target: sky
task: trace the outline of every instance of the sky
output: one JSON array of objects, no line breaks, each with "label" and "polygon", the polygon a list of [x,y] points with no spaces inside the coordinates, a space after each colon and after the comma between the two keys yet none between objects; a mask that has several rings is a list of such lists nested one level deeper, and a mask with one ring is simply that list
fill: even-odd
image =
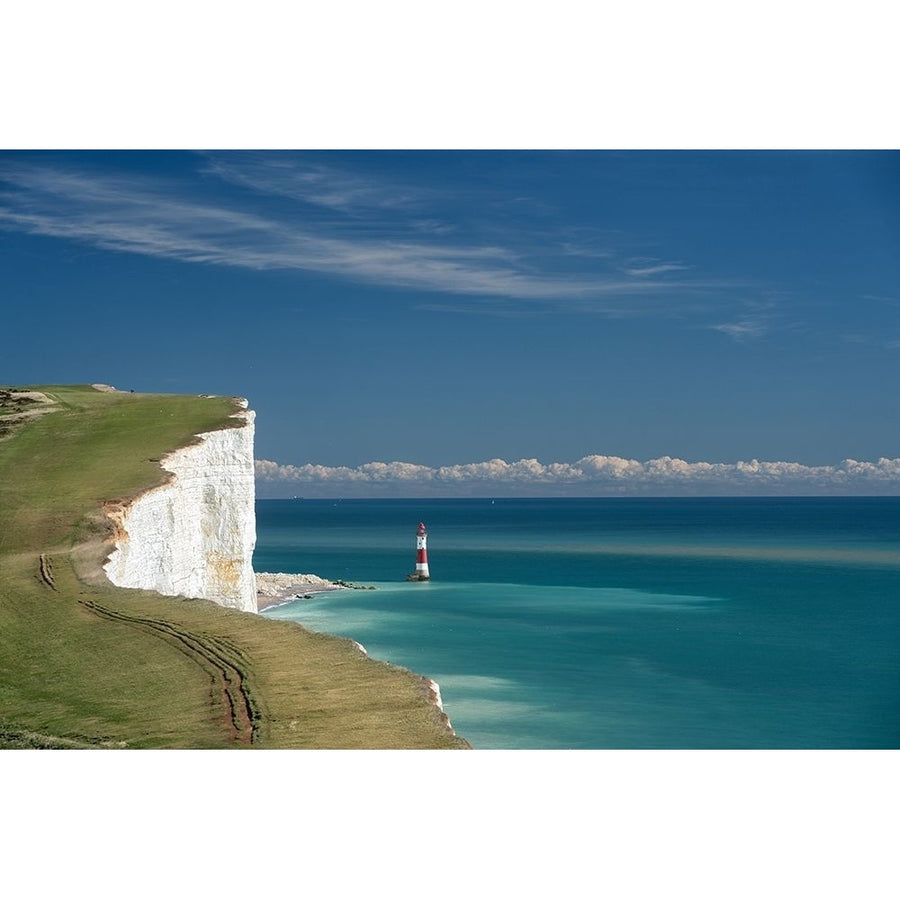
[{"label": "sky", "polygon": [[257,413],[256,449],[259,496],[437,496],[900,493],[900,153],[893,151],[760,150],[140,151],[44,151],[0,152],[0,280],[6,339],[0,361],[0,381],[12,384],[104,382],[126,390],[241,395]]}]

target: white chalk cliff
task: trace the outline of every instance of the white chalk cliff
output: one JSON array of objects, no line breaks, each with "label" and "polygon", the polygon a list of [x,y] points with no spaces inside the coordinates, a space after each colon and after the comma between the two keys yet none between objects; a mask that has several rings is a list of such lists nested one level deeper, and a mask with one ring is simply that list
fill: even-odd
[{"label": "white chalk cliff", "polygon": [[104,567],[110,581],[117,586],[152,590],[165,595],[207,599],[228,607],[257,613],[257,594],[251,558],[256,541],[253,443],[255,413],[247,408],[247,401],[240,401],[244,409],[234,416],[244,421],[240,426],[198,435],[199,442],[172,452],[161,460],[162,467],[173,475],[167,483],[123,504],[108,504],[106,511],[116,526],[115,548]]}]

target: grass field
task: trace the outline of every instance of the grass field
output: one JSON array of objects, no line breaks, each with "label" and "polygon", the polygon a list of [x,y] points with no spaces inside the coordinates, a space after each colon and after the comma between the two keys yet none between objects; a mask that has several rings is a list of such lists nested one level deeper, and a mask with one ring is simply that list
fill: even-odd
[{"label": "grass field", "polygon": [[41,391],[54,403],[51,411],[15,422],[7,402],[0,440],[0,748],[128,747],[133,748],[452,748],[466,745],[443,727],[418,675],[363,657],[349,641],[309,632],[297,625],[224,608],[207,601],[168,598],[149,592],[114,588],[104,580],[99,567],[110,548],[102,503],[121,499],[161,483],[165,475],[158,461],[167,451],[190,442],[195,434],[230,426],[235,404],[230,398],[100,392],[88,386],[31,386],[15,390]]}]

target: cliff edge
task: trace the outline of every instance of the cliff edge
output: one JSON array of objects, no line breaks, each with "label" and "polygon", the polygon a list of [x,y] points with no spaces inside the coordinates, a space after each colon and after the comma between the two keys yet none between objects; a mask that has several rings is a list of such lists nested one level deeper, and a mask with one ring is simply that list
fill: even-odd
[{"label": "cliff edge", "polygon": [[237,402],[244,408],[232,417],[241,420],[240,426],[199,434],[197,442],[167,454],[159,463],[171,475],[166,483],[125,502],[105,504],[105,512],[115,525],[114,548],[103,569],[115,586],[151,590],[164,595],[206,599],[226,607],[257,613],[257,598],[252,556],[256,541],[255,518],[255,490],[253,452],[255,414],[244,399]]},{"label": "cliff edge", "polygon": [[[253,468],[254,414],[230,397],[133,393],[82,385],[0,386],[0,672],[0,747],[39,747],[415,749],[463,748],[467,742],[452,734],[421,676],[363,655],[352,641],[308,631],[299,625],[241,612],[257,608],[251,559],[255,543]],[[178,595],[209,599],[187,602],[172,599]]]}]

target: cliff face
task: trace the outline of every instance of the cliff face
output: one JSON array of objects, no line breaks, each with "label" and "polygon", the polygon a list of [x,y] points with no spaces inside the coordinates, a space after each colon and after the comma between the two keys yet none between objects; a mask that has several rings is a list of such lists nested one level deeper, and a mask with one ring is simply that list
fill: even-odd
[{"label": "cliff face", "polygon": [[244,420],[243,426],[198,435],[199,443],[172,452],[161,461],[161,466],[173,476],[167,484],[149,491],[125,505],[106,509],[117,530],[115,549],[103,569],[116,586],[149,589],[165,595],[208,599],[227,607],[257,612],[257,598],[251,557],[256,541],[253,446],[255,413],[246,408],[235,415]]}]

